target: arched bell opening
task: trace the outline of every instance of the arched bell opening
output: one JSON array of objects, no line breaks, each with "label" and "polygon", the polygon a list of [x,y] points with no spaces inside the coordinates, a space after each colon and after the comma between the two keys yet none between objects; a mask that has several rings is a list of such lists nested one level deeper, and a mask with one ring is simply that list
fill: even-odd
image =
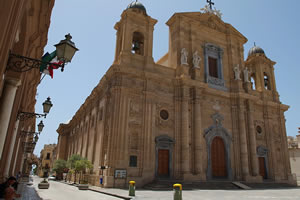
[{"label": "arched bell opening", "polygon": [[250,78],[251,86],[252,90],[256,90],[257,86],[256,87],[256,82],[255,73],[251,74]]},{"label": "arched bell opening", "polygon": [[264,72],[264,86],[266,90],[271,90],[270,80],[268,74]]},{"label": "arched bell opening", "polygon": [[134,32],[133,34],[132,45],[132,49],[131,49],[133,54],[144,55],[144,37],[142,33],[138,32]]}]

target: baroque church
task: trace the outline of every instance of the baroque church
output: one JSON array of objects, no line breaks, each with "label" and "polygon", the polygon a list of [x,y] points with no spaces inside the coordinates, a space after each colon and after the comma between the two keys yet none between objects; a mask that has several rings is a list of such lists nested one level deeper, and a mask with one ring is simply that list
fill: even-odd
[{"label": "baroque church", "polygon": [[103,187],[124,187],[130,179],[135,181],[139,187],[158,179],[180,180],[183,182],[223,180],[233,181],[260,182],[267,181],[293,183],[288,153],[284,113],[290,107],[280,102],[274,74],[275,62],[269,59],[262,48],[255,46],[249,50],[248,57],[244,59],[244,45],[248,39],[232,26],[222,20],[219,12],[206,6],[201,12],[189,12],[175,13],[166,23],[169,27],[169,51],[155,63],[152,55],[153,49],[153,30],[157,21],[147,14],[146,8],[139,2],[134,1],[123,11],[120,21],[114,25],[117,32],[115,58],[112,65],[68,124],[60,124],[57,130],[59,134],[58,145],[58,158],[67,160],[72,154],[79,154],[92,162],[94,167],[87,178],[90,184],[99,185],[99,179],[103,178]]}]

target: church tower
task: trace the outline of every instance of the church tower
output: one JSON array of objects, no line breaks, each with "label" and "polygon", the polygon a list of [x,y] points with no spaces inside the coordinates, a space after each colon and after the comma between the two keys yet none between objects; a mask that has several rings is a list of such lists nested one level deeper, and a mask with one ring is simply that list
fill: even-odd
[{"label": "church tower", "polygon": [[264,96],[269,97],[269,99],[277,102],[279,101],[279,97],[278,93],[276,89],[276,85],[274,73],[274,67],[273,67],[276,63],[268,58],[265,53],[263,49],[258,46],[254,45],[249,51],[247,60],[245,62],[245,66],[249,69],[250,75],[249,77],[248,77],[251,84],[250,87],[252,91],[254,91],[263,92]]},{"label": "church tower", "polygon": [[[156,20],[147,15],[146,9],[139,1],[135,1],[128,5],[126,10],[122,13],[120,21],[116,23],[115,27],[114,27],[117,31],[117,37],[116,46],[115,59],[114,63],[118,64],[123,63],[134,63],[145,64],[152,64],[154,63],[152,55],[153,47],[153,34],[154,26],[158,20]],[[133,62],[133,60],[137,61],[139,62]]]}]

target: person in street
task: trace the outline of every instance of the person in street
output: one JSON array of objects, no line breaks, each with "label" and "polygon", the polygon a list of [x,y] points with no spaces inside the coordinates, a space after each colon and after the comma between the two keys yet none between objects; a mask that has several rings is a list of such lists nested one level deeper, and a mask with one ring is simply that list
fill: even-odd
[{"label": "person in street", "polygon": [[21,177],[21,172],[19,171],[16,176],[17,181],[19,182],[19,180]]},{"label": "person in street", "polygon": [[13,177],[8,178],[4,183],[0,184],[0,200],[13,200],[14,198],[18,198],[22,195],[16,193],[17,183],[18,185],[17,180],[16,178],[12,176]]}]

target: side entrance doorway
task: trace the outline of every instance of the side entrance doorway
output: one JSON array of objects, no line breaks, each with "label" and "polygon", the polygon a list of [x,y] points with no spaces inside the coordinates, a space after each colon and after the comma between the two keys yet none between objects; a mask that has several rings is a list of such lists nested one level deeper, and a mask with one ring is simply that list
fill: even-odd
[{"label": "side entrance doorway", "polygon": [[267,179],[267,172],[266,168],[265,157],[258,157],[259,161],[259,174],[264,178],[262,179]]},{"label": "side entrance doorway", "polygon": [[174,141],[172,138],[166,135],[162,135],[155,138],[156,146],[156,156],[155,176],[158,178],[164,178],[162,179],[168,178],[172,178],[172,170],[173,172],[172,165],[172,158]]},{"label": "side entrance doorway", "polygon": [[158,152],[158,176],[161,177],[169,177],[169,150],[165,149],[159,149]]}]

